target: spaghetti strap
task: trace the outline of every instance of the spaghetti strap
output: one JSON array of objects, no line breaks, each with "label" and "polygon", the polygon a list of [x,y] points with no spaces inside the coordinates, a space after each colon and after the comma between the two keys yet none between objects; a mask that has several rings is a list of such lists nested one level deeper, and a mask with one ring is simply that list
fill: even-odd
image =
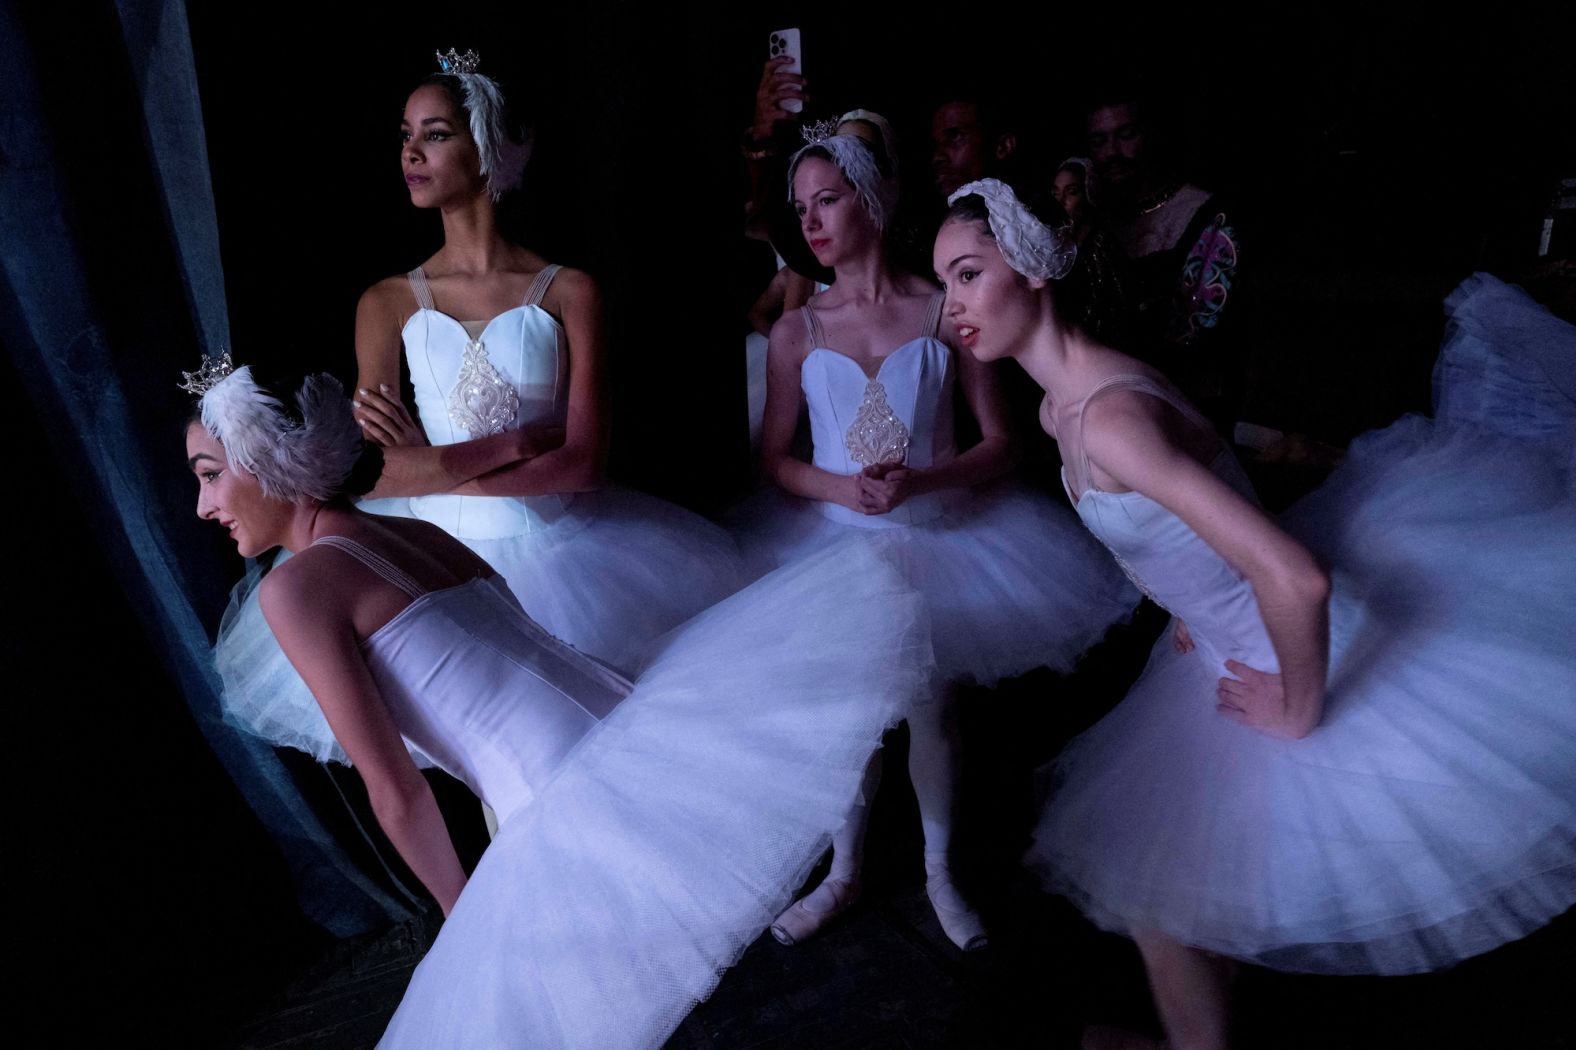
[{"label": "spaghetti strap", "polygon": [[942,309],[945,299],[945,292],[937,292],[932,298],[928,306],[920,332],[920,338],[939,338]]},{"label": "spaghetti strap", "polygon": [[435,310],[434,301],[423,269],[419,266],[406,274],[419,309],[430,310]]},{"label": "spaghetti strap", "polygon": [[1073,478],[1068,493],[1076,502],[1087,490],[1094,487],[1083,432],[1084,417],[1088,404],[1101,394],[1115,389],[1130,389],[1162,400],[1189,421],[1212,435],[1216,433],[1214,427],[1190,404],[1178,394],[1152,378],[1136,373],[1123,373],[1108,377],[1097,384],[1078,404],[1076,426],[1078,448],[1074,461],[1079,475]]},{"label": "spaghetti strap", "polygon": [[809,305],[800,308],[811,344],[811,349],[826,347],[826,339],[818,317],[815,312]]},{"label": "spaghetti strap", "polygon": [[559,264],[549,264],[542,269],[533,280],[528,290],[522,305],[539,307],[555,277],[562,268]]},{"label": "spaghetti strap", "polygon": [[414,599],[426,592],[414,579],[386,559],[357,542],[346,537],[334,535],[318,538],[311,546],[321,545],[334,547],[344,552]]}]

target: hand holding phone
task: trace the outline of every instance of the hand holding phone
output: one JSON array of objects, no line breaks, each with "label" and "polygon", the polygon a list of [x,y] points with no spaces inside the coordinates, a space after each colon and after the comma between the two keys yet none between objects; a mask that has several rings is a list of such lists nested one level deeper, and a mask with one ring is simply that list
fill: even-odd
[{"label": "hand holding phone", "polygon": [[782,58],[788,61],[777,63],[775,77],[779,88],[785,89],[791,85],[796,91],[781,90],[775,95],[780,108],[788,114],[797,114],[803,112],[803,59],[801,33],[796,27],[771,32],[768,40],[769,60]]}]

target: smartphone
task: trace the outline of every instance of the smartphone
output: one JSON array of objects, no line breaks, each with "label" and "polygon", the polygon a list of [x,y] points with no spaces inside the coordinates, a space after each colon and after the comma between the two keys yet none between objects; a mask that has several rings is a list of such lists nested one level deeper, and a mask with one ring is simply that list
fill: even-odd
[{"label": "smartphone", "polygon": [[[800,30],[795,27],[771,32],[769,38],[769,57],[774,58],[783,55],[789,56],[791,60],[784,68],[788,71],[803,76],[802,46]],[[802,112],[803,102],[799,99],[788,99],[783,102],[783,107],[787,112],[796,113]]]}]

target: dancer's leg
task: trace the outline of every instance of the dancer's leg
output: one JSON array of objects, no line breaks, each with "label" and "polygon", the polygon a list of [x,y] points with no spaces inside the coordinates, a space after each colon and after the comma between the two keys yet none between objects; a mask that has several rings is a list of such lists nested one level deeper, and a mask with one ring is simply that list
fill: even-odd
[{"label": "dancer's leg", "polygon": [[984,947],[988,940],[982,920],[953,885],[948,864],[956,813],[957,777],[962,756],[955,712],[955,694],[950,688],[932,703],[919,706],[909,714],[910,742],[909,770],[919,807],[923,831],[928,894],[947,935],[960,948],[967,951]]},{"label": "dancer's leg", "polygon": [[865,770],[860,797],[851,808],[845,822],[833,838],[831,866],[825,878],[814,890],[785,910],[771,927],[772,935],[782,944],[794,944],[811,937],[856,902],[860,894],[865,842],[871,807],[881,774],[881,751],[872,754]]},{"label": "dancer's leg", "polygon": [[953,691],[949,688],[931,702],[915,706],[909,714],[909,773],[919,807],[926,857],[939,856],[944,864],[949,853],[956,807],[957,778],[961,755]]},{"label": "dancer's leg", "polygon": [[1133,934],[1145,963],[1154,1000],[1172,1050],[1224,1050],[1228,1045],[1229,995],[1235,964],[1230,960],[1194,949],[1155,931],[1139,930]]}]

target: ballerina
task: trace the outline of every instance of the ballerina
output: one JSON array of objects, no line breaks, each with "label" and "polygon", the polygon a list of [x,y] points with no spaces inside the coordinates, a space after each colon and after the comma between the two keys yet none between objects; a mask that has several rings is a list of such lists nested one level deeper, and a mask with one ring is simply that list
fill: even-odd
[{"label": "ballerina", "polygon": [[[386,1047],[656,1047],[782,907],[841,821],[871,751],[928,674],[923,612],[897,572],[863,549],[846,549],[758,582],[671,634],[636,683],[551,636],[526,615],[510,587],[475,553],[427,521],[366,515],[349,502],[375,480],[381,457],[363,441],[337,382],[325,375],[266,385],[226,363],[193,377],[202,413],[187,429],[187,455],[199,482],[198,514],[225,527],[245,556],[282,544],[297,555],[269,574],[259,589],[262,611],[365,783],[377,820],[448,918],[381,1043]],[[473,789],[499,815],[500,831],[467,883],[433,797],[406,748],[414,747]]]},{"label": "ballerina", "polygon": [[[401,127],[401,161],[413,205],[441,213],[445,244],[419,267],[371,286],[358,304],[355,335],[358,366],[356,413],[369,438],[385,448],[385,468],[369,506],[379,514],[415,516],[458,537],[506,577],[534,619],[567,643],[626,670],[636,667],[656,637],[730,593],[743,582],[736,545],[723,529],[657,498],[623,489],[601,489],[609,437],[600,295],[587,274],[555,265],[504,238],[496,223],[495,201],[518,183],[528,151],[507,136],[503,96],[494,82],[476,71],[476,56],[451,54],[407,99]],[[344,758],[310,696],[279,655],[248,587],[232,605],[217,648],[227,718],[275,742],[302,748],[322,760]],[[419,421],[397,397],[402,352],[408,363]]]},{"label": "ballerina", "polygon": [[[941,296],[931,282],[896,267],[881,238],[897,198],[896,182],[877,138],[844,133],[818,135],[792,158],[789,176],[794,203],[810,250],[837,274],[835,283],[771,329],[762,468],[788,495],[767,491],[744,512],[740,536],[747,556],[767,566],[788,564],[842,540],[894,550],[933,616],[936,657],[943,680],[985,684],[1044,665],[1065,670],[1137,601],[1067,510],[1021,487],[1002,483],[982,487],[1011,467],[1015,453],[992,369],[952,350],[940,330]],[[966,951],[987,941],[983,921],[953,885],[949,863],[958,750],[948,691],[910,714],[910,774],[921,808],[928,893],[947,936]],[[819,886],[780,918],[772,932],[786,944],[804,940],[853,904],[859,895],[867,806],[861,804],[835,840],[830,872]],[[953,386],[959,386],[983,437],[971,448],[957,449],[953,427]],[[789,451],[802,405],[808,402],[814,448],[811,463],[795,459]]]},{"label": "ballerina", "polygon": [[[1069,231],[1044,225],[1004,183],[985,180],[960,188],[935,244],[935,265],[963,342],[981,361],[1012,357],[1046,390],[1041,422],[1062,447],[1065,484],[1079,516],[1144,590],[1175,617],[1140,680],[1112,714],[1068,746],[1054,768],[1058,790],[1044,814],[1029,859],[1097,923],[1136,940],[1171,1047],[1219,1047],[1227,1042],[1230,959],[1307,972],[1395,974],[1437,969],[1531,932],[1576,901],[1576,567],[1576,519],[1568,446],[1496,433],[1497,420],[1406,420],[1356,443],[1347,464],[1280,525],[1259,509],[1241,469],[1205,419],[1156,370],[1103,346],[1062,320],[1046,259],[1059,252]],[[1557,432],[1568,437],[1576,414],[1567,398]],[[1522,416],[1541,402],[1517,395]],[[1505,331],[1526,331],[1520,316]]]}]

